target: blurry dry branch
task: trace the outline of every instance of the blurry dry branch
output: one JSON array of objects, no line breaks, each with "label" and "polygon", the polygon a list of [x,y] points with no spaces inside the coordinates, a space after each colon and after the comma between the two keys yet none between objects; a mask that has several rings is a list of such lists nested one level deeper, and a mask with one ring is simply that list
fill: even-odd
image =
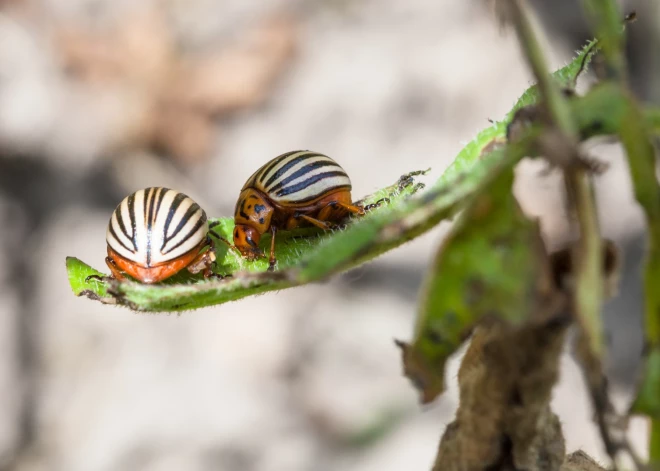
[{"label": "blurry dry branch", "polygon": [[561,471],[605,471],[605,468],[603,467],[590,457],[583,451],[579,450],[568,456],[561,468]]},{"label": "blurry dry branch", "polygon": [[[494,319],[475,328],[470,345],[462,361],[458,375],[460,402],[456,418],[447,428],[442,438],[433,471],[454,471],[509,470],[524,469],[528,471],[591,471],[604,469],[582,452],[576,452],[565,458],[565,443],[559,419],[550,409],[552,390],[559,376],[559,363],[566,332],[573,321],[571,303],[574,268],[570,248],[551,254],[550,265],[554,283],[554,299],[539,304],[540,311],[532,314],[528,323],[519,327],[512,327]],[[615,246],[606,240],[603,251],[604,276],[606,280],[616,279],[618,263],[612,261],[617,258]]]},{"label": "blurry dry branch", "polygon": [[109,146],[111,151],[124,147],[133,148],[152,147],[183,161],[194,161],[207,157],[211,151],[215,138],[214,118],[239,110],[259,105],[268,97],[274,82],[292,58],[296,47],[295,21],[288,16],[276,15],[267,18],[250,30],[244,31],[234,44],[217,51],[184,55],[177,50],[176,42],[161,9],[148,9],[134,12],[110,31],[93,31],[78,24],[59,27],[56,34],[56,46],[64,69],[73,78],[93,89],[118,91],[113,96],[127,101],[125,108],[132,111],[123,114],[124,123],[117,127],[128,130]]},{"label": "blurry dry branch", "polygon": [[550,409],[549,404],[552,388],[558,376],[558,366],[567,322],[555,322],[544,325],[530,325],[519,329],[511,330],[499,324],[477,326],[459,372],[460,403],[455,420],[447,428],[441,442],[434,471],[501,469],[557,470],[564,459],[565,445],[558,417]]}]

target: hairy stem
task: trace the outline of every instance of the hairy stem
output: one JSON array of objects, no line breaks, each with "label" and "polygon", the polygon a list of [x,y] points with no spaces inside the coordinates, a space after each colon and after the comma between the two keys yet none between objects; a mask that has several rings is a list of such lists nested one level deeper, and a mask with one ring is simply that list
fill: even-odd
[{"label": "hairy stem", "polygon": [[607,69],[607,75],[616,81],[621,82],[626,82],[626,63],[623,51],[624,37],[624,31],[621,21],[621,16],[616,0],[583,0],[582,4],[584,10],[591,22],[598,39],[606,61]]}]

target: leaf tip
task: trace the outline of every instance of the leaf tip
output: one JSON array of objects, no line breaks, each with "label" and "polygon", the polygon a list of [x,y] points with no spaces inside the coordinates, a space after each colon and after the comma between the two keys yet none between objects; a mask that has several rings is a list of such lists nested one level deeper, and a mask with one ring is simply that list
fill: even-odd
[{"label": "leaf tip", "polygon": [[394,339],[395,345],[401,350],[403,366],[403,373],[411,382],[420,395],[420,404],[426,405],[434,401],[445,389],[443,374],[444,374],[444,364],[437,371],[430,367],[418,353],[412,345],[398,339]]}]

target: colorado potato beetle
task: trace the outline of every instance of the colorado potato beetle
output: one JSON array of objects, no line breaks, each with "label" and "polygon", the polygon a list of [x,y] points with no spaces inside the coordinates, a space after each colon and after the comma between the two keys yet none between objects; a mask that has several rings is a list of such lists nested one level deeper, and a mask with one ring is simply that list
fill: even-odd
[{"label": "colorado potato beetle", "polygon": [[106,263],[115,279],[123,280],[126,274],[144,283],[156,283],[172,276],[185,268],[191,273],[195,274],[201,272],[207,277],[212,276],[211,266],[215,259],[214,243],[209,236],[207,217],[203,209],[188,196],[177,191],[159,187],[153,187],[137,191],[124,199],[113,212],[106,232],[107,250]]},{"label": "colorado potato beetle", "polygon": [[279,228],[289,230],[302,226],[314,226],[326,230],[333,228],[350,214],[362,216],[366,210],[379,205],[382,200],[372,205],[364,206],[352,202],[351,193],[351,181],[341,166],[328,156],[315,152],[298,150],[283,154],[266,163],[249,178],[242,189],[236,205],[234,217],[235,225],[233,233],[234,247],[245,257],[251,260],[265,256],[258,245],[262,235],[268,231],[272,234],[269,262],[271,271],[275,265],[275,234]]}]

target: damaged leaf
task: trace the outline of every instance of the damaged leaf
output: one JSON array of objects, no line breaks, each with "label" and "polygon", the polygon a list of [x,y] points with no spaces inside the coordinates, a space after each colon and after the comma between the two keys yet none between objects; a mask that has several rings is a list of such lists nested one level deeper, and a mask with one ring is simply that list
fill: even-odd
[{"label": "damaged leaf", "polygon": [[405,374],[420,391],[422,404],[430,402],[444,390],[444,365],[450,355],[454,353],[469,334],[476,323],[483,318],[495,318],[513,324],[518,324],[527,318],[537,302],[540,291],[550,289],[550,279],[546,254],[537,222],[529,219],[524,215],[512,193],[513,169],[505,169],[485,191],[472,199],[455,227],[443,243],[433,263],[424,285],[412,344],[397,341],[397,345],[402,349]]}]

